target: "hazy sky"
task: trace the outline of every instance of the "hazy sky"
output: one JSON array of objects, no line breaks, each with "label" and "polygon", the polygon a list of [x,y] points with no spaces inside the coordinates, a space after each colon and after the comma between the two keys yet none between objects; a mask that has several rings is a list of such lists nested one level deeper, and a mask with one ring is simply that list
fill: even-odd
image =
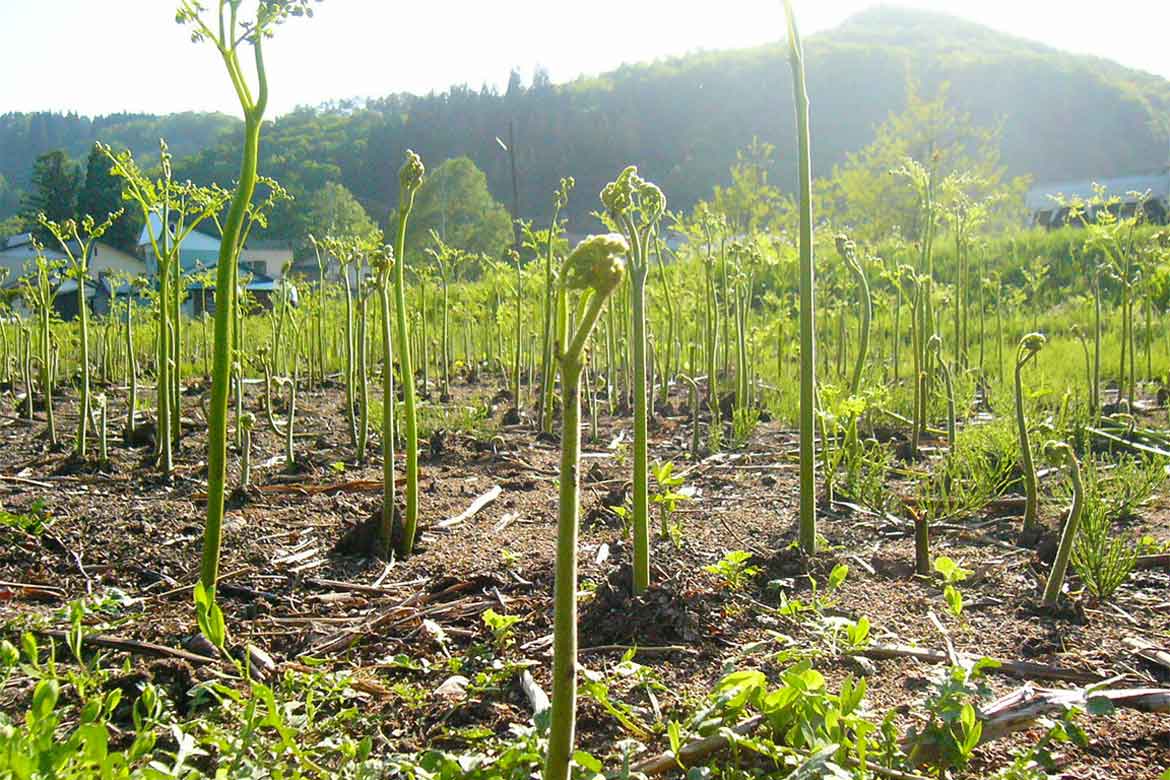
[{"label": "hazy sky", "polygon": [[[266,49],[272,85],[270,116],[303,105],[351,97],[376,97],[399,91],[426,92],[458,83],[503,85],[515,66],[528,78],[536,65],[543,66],[557,82],[635,62],[697,50],[748,46],[783,38],[781,0],[420,0],[324,0],[311,21],[293,20]],[[223,110],[237,115],[239,109],[215,51],[207,44],[196,46],[173,20],[174,0],[0,0],[0,111],[71,110],[90,115],[124,110],[160,113],[188,110]],[[897,4],[946,11],[1062,49],[1102,56],[1170,78],[1170,8],[1165,0],[909,0]],[[795,0],[804,35],[835,26],[853,13],[875,4],[874,0]]]}]

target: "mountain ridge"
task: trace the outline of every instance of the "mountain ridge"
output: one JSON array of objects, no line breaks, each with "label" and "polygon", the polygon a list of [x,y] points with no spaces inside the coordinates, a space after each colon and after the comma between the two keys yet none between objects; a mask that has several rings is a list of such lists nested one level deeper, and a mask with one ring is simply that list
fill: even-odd
[{"label": "mountain ridge", "polygon": [[[432,165],[452,156],[469,155],[487,174],[491,190],[500,201],[512,200],[507,160],[494,141],[515,121],[522,217],[541,217],[560,176],[575,175],[579,185],[569,216],[581,221],[596,204],[590,196],[630,161],[663,186],[674,207],[687,207],[726,179],[736,151],[757,137],[777,147],[776,181],[786,188],[793,176],[790,83],[783,43],[741,49],[711,50],[621,66],[609,72],[555,84],[539,77],[527,87],[514,80],[504,92],[458,85],[430,95],[393,94],[356,104],[352,101],[296,110],[276,119],[265,132],[266,171],[300,195],[333,180],[344,184],[379,218],[393,208],[395,172],[405,148],[414,148]],[[810,36],[805,40],[814,137],[814,174],[822,176],[872,139],[875,126],[904,107],[911,86],[928,96],[949,85],[949,100],[981,126],[1002,125],[1003,163],[1011,175],[1031,175],[1037,182],[1123,175],[1165,168],[1170,156],[1170,80],[1090,55],[1073,54],[942,13],[882,5],[855,14],[836,27]],[[176,117],[187,117],[193,126],[179,144],[168,138],[184,173],[196,180],[230,181],[236,175],[232,133],[238,131],[238,119],[195,112],[183,115],[133,115],[128,128],[108,124],[105,140],[153,158],[150,130],[184,129]],[[37,152],[37,138],[12,143],[12,126],[66,116],[4,114],[0,120],[0,174],[22,187]],[[79,131],[70,153],[79,156],[83,142]],[[68,135],[44,133],[45,144]]]}]

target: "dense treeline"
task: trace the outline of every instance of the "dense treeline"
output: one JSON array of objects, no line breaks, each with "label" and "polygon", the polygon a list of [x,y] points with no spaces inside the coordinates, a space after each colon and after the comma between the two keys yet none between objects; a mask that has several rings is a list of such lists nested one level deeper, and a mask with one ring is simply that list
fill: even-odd
[{"label": "dense treeline", "polygon": [[[165,138],[176,157],[192,155],[213,144],[220,134],[239,125],[238,120],[223,114],[188,112],[163,116],[121,113],[91,118],[74,114],[38,113],[0,113],[0,178],[5,179],[13,190],[27,188],[35,159],[52,150],[64,150],[72,159],[83,158],[97,141],[130,149],[137,156],[157,153],[159,138]],[[0,218],[11,212],[0,211]],[[8,205],[0,200],[0,208]],[[0,184],[0,198],[4,188]]]},{"label": "dense treeline", "polygon": [[[605,172],[632,161],[673,195],[672,205],[687,208],[710,193],[711,181],[726,181],[736,153],[757,137],[784,150],[792,147],[791,119],[779,108],[789,91],[781,45],[737,51],[696,54],[646,65],[626,66],[603,76],[555,86],[541,73],[527,86],[515,75],[505,91],[458,86],[438,95],[399,94],[368,102],[298,110],[276,120],[264,136],[264,169],[300,198],[334,181],[347,187],[377,220],[384,222],[396,201],[396,165],[407,147],[434,161],[466,155],[486,173],[490,191],[502,204],[513,202],[509,155],[496,139],[507,139],[513,123],[521,217],[547,218],[548,198],[563,175],[575,175],[583,191],[599,191]],[[903,111],[913,92],[929,97],[942,94],[977,125],[1000,130],[1002,164],[1008,176],[1030,175],[1036,181],[1107,176],[1156,168],[1166,164],[1170,82],[1101,60],[1065,54],[946,16],[898,9],[878,9],[858,15],[835,30],[809,39],[807,59],[816,147],[814,176],[823,177],[873,139],[874,128],[893,112]],[[0,116],[0,174],[10,184],[0,184],[0,218],[16,210],[13,190],[24,187],[36,155],[60,146],[79,157],[96,138],[129,147],[141,157],[165,134],[183,175],[201,182],[230,182],[235,176],[238,123],[220,115],[82,117],[38,114]],[[271,237],[297,238],[304,230],[304,210],[292,204],[274,215]],[[794,175],[792,158],[777,158],[772,180],[786,188]],[[585,206],[569,204],[570,227],[587,225]]]}]

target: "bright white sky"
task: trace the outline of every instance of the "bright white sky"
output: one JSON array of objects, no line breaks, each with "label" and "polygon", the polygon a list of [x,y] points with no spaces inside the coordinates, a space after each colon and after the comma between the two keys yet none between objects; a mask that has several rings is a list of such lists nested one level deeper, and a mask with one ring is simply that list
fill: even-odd
[{"label": "bright white sky", "polygon": [[[781,0],[416,0],[324,0],[311,21],[293,20],[266,48],[272,84],[270,116],[299,106],[352,97],[379,97],[396,91],[427,92],[460,83],[504,85],[513,66],[529,78],[536,65],[545,67],[555,83],[622,65],[696,50],[744,47],[783,38]],[[194,46],[173,19],[174,0],[0,0],[0,111],[69,110],[89,115],[125,111],[160,113],[194,110],[240,111],[211,45]],[[1164,0],[905,0],[901,5],[948,11],[1006,32],[1067,50],[1098,55],[1170,78],[1170,5]],[[832,27],[876,0],[795,0],[803,35]]]}]

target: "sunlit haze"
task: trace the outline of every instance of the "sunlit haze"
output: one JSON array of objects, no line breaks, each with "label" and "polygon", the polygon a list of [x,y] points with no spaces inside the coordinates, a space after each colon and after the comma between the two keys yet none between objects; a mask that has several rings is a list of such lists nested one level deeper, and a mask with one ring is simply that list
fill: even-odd
[{"label": "sunlit haze", "polygon": [[[512,67],[529,79],[539,65],[558,83],[619,66],[697,50],[744,47],[780,39],[783,27],[780,0],[722,0],[716,3],[657,0],[596,0],[586,3],[521,0],[504,3],[433,1],[413,4],[383,0],[327,0],[316,7],[316,19],[291,23],[269,47],[268,58],[273,74],[271,113],[284,113],[297,106],[355,97],[379,97],[391,93],[440,91],[453,84],[503,86]],[[238,111],[233,96],[210,47],[190,44],[185,31],[173,23],[173,3],[166,0],[45,0],[36,3],[0,0],[0,74],[0,111],[69,110],[89,115],[123,111],[161,113],[194,110]],[[1116,0],[1106,5],[1085,0],[921,0],[900,5],[948,12],[1061,49],[1111,58],[1125,65],[1170,77],[1170,58],[1165,41],[1170,12],[1161,0]],[[798,0],[797,13],[806,34],[828,29],[875,3],[870,0]]]}]

